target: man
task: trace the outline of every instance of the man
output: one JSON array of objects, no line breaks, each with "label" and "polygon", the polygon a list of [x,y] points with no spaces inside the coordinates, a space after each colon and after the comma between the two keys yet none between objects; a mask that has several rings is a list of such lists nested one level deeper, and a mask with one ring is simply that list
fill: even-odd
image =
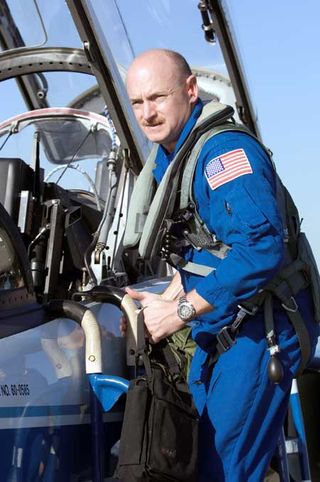
[{"label": "man", "polygon": [[[226,248],[222,255],[215,255],[206,249],[197,249],[189,243],[181,251],[185,263],[212,267],[206,275],[186,271],[181,263],[168,289],[161,295],[127,289],[128,294],[140,302],[144,309],[145,325],[151,341],[155,343],[191,322],[197,347],[193,360],[189,377],[189,385],[201,418],[199,456],[199,481],[261,482],[274,452],[287,407],[291,383],[300,366],[301,353],[297,335],[280,301],[274,300],[274,326],[277,338],[269,336],[269,352],[266,337],[266,329],[262,305],[254,306],[253,316],[247,315],[238,328],[234,329],[234,339],[222,354],[218,351],[217,335],[245,313],[238,307],[261,291],[286,264],[282,220],[277,206],[275,174],[267,150],[249,133],[230,127],[207,137],[200,149],[193,144],[189,158],[198,150],[192,189],[197,212],[216,239]],[[198,94],[197,82],[184,58],[174,52],[166,50],[150,50],[138,56],[130,66],[127,77],[127,89],[137,120],[148,139],[157,144],[153,174],[158,186],[177,158],[203,115],[204,109]],[[299,305],[311,344],[308,357],[313,355],[319,328],[314,321],[312,302],[307,290],[303,289],[292,298]],[[279,376],[273,384],[267,373],[271,355],[280,362],[275,371]]]}]

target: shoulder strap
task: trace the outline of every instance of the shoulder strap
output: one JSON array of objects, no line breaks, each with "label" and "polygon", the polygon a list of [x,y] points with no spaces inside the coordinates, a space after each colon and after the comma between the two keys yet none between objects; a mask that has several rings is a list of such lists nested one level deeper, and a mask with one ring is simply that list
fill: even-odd
[{"label": "shoulder strap", "polygon": [[156,187],[152,171],[155,167],[155,162],[158,146],[154,145],[148,158],[142,170],[139,175],[134,187],[130,200],[126,227],[125,230],[123,243],[125,248],[133,247],[137,245],[140,239],[143,228]]},{"label": "shoulder strap", "polygon": [[[188,229],[189,233],[187,237],[190,243],[198,249],[204,249],[220,259],[224,259],[227,255],[231,248],[223,242],[215,240],[207,226],[200,216],[196,208],[196,204],[193,197],[193,181],[196,165],[203,146],[207,140],[222,132],[231,131],[235,131],[249,132],[246,128],[238,125],[231,121],[223,122],[218,125],[211,126],[200,138],[193,147],[189,155],[185,161],[180,188],[179,210],[184,210],[191,204],[193,208],[193,216]],[[170,257],[171,262],[185,271],[202,276],[206,276],[214,270],[212,267],[190,262],[186,262],[182,257],[176,254],[171,254]]]},{"label": "shoulder strap", "polygon": [[[185,163],[180,190],[180,209],[184,209],[191,204],[194,208],[194,219],[191,233],[189,236],[191,242],[199,248],[205,249],[214,255],[222,259],[227,256],[228,252],[231,248],[221,242],[213,243],[212,248],[203,245],[203,240],[206,240],[210,234],[209,230],[196,209],[196,204],[193,197],[193,181],[195,170],[201,149],[206,141],[219,133],[231,131],[243,132],[255,139],[268,155],[276,177],[276,189],[278,205],[284,228],[284,239],[291,259],[295,259],[297,255],[297,244],[300,228],[300,224],[298,211],[289,193],[281,181],[276,171],[275,165],[271,157],[271,153],[261,141],[244,126],[230,122],[227,122],[211,128],[198,142],[194,147],[192,153],[187,159]],[[210,270],[209,266],[195,265],[188,265],[182,266],[183,260],[179,264],[184,270],[206,276]]]},{"label": "shoulder strap", "polygon": [[195,145],[191,154],[186,161],[183,171],[181,186],[180,203],[180,209],[185,209],[191,200],[193,203],[193,194],[192,187],[194,174],[197,162],[202,148],[206,141],[220,133],[230,131],[241,131],[246,133],[250,132],[246,128],[229,121],[215,126],[207,131]]},{"label": "shoulder strap", "polygon": [[232,107],[217,103],[212,102],[204,106],[203,111],[186,141],[177,154],[171,163],[164,176],[158,188],[147,217],[139,246],[139,252],[142,257],[148,259],[159,252],[159,246],[164,230],[164,221],[166,217],[170,217],[176,200],[178,181],[179,178],[178,173],[184,160],[189,154],[195,144],[202,135],[206,133],[211,126],[223,123],[233,115],[234,111]]}]

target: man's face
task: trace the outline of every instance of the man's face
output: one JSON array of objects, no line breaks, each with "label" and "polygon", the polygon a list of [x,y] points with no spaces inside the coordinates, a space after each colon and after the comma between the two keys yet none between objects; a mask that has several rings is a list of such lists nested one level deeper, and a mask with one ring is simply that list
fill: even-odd
[{"label": "man's face", "polygon": [[127,81],[127,88],[129,97],[136,117],[144,133],[150,141],[161,144],[170,152],[174,150],[176,143],[183,128],[190,115],[193,106],[197,98],[197,88],[194,76],[186,78],[181,76],[170,59],[162,58],[151,58],[138,63],[129,69]]}]

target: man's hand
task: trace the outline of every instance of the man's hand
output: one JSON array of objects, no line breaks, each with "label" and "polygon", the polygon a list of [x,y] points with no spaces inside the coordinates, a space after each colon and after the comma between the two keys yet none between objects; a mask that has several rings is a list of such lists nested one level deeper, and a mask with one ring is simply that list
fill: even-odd
[{"label": "man's hand", "polygon": [[156,343],[175,332],[184,326],[184,322],[177,316],[177,300],[172,300],[164,299],[161,295],[148,292],[138,292],[130,288],[126,288],[126,292],[134,299],[140,302],[144,311],[144,320],[149,338],[151,342]]},{"label": "man's hand", "polygon": [[[146,291],[139,292],[131,288],[127,287],[125,289],[129,296],[135,300],[140,302],[142,308],[144,308],[148,305],[153,301],[158,299],[162,299],[162,295],[160,294],[151,293]],[[125,336],[127,331],[127,321],[125,317],[126,316],[121,316],[120,321],[120,331],[122,336]]]},{"label": "man's hand", "polygon": [[163,299],[161,294],[152,293],[147,291],[137,291],[129,287],[126,287],[125,290],[128,294],[129,296],[135,300],[140,302],[142,308],[144,308],[152,302],[159,299]]},{"label": "man's hand", "polygon": [[[169,336],[185,326],[185,324],[179,317],[177,313],[178,301],[178,297],[182,294],[184,294],[183,289],[180,283],[180,275],[176,274],[168,287],[163,294],[159,294],[151,293],[146,291],[140,292],[127,287],[126,292],[134,299],[139,301],[144,311],[144,320],[150,341],[155,343],[168,336]],[[215,308],[211,305],[194,290],[186,294],[188,301],[190,301],[194,307],[197,315],[210,312]],[[126,331],[126,321],[122,318],[120,325],[120,329],[123,335]]]}]

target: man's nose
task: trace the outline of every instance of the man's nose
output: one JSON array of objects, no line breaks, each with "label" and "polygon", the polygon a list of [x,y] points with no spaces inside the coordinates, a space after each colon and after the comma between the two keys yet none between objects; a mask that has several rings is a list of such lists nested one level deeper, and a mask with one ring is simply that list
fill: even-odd
[{"label": "man's nose", "polygon": [[148,121],[155,117],[157,114],[154,102],[150,101],[145,101],[143,105],[143,115],[145,120]]}]

